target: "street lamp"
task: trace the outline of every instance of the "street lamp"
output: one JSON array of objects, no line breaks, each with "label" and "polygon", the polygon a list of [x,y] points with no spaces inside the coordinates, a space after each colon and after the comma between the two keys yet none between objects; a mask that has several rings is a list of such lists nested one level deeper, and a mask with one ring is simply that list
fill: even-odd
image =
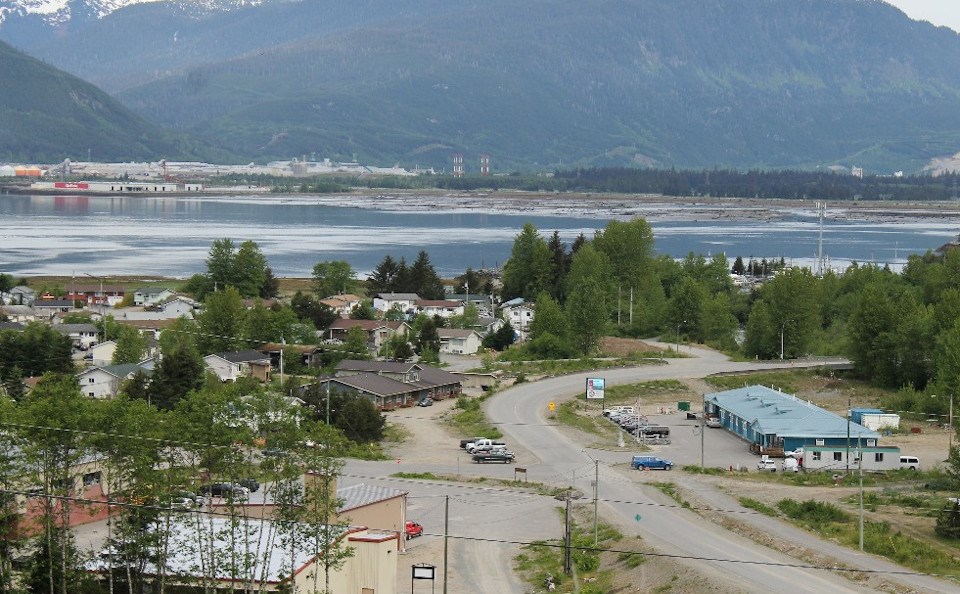
[{"label": "street lamp", "polygon": [[103,278],[94,276],[88,273],[83,273],[89,277],[98,280],[100,284],[99,299],[101,322],[103,325],[103,334],[102,341],[106,343],[107,337],[107,324],[104,318],[104,311],[103,304],[105,297],[103,287]]},{"label": "street lamp", "polygon": [[599,460],[594,458],[582,448],[581,452],[583,453],[594,462],[595,468],[594,493],[594,548],[598,548],[598,499],[599,477]]},{"label": "street lamp", "polygon": [[784,337],[785,323],[781,323],[781,343],[780,360],[782,361],[784,358]]}]

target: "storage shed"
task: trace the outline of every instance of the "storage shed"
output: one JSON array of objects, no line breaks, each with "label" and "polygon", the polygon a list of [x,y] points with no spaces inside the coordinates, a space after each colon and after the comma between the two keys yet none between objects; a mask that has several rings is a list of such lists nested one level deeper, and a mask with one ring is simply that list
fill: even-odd
[{"label": "storage shed", "polygon": [[899,428],[900,416],[893,413],[888,413],[880,409],[872,408],[853,408],[851,411],[851,420],[856,423],[875,431],[879,431],[883,429],[895,429]]},{"label": "storage shed", "polygon": [[755,444],[763,448],[781,448],[788,451],[800,448],[828,446],[841,446],[845,448],[849,438],[865,447],[876,447],[880,434],[794,396],[762,386],[757,385],[705,395],[705,415],[718,417],[722,427],[736,434],[751,444]]}]

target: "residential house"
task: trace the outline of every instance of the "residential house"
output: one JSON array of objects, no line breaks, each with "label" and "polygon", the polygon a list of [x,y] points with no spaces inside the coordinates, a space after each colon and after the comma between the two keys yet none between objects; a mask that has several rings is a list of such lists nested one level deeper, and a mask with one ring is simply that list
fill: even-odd
[{"label": "residential house", "polygon": [[393,410],[397,408],[412,406],[421,400],[430,397],[430,391],[424,386],[412,383],[407,383],[386,377],[370,374],[362,373],[325,379],[318,382],[319,387],[326,388],[329,383],[329,392],[367,398],[380,410]]},{"label": "residential house", "polygon": [[33,303],[33,308],[38,318],[43,319],[50,319],[59,313],[65,313],[69,312],[75,308],[75,304],[72,300],[49,298],[35,299]]},{"label": "residential house", "polygon": [[288,353],[286,360],[289,364],[291,353],[299,353],[303,365],[307,367],[322,367],[322,359],[323,347],[314,345],[266,343],[256,350],[258,350],[266,355],[270,356],[271,364],[276,368],[280,366],[279,355],[282,350]]},{"label": "residential house", "polygon": [[173,295],[156,304],[155,309],[160,312],[171,318],[187,317],[192,319],[196,310],[200,309],[201,304],[195,300],[183,295]]},{"label": "residential house", "polygon": [[386,312],[397,307],[403,312],[413,314],[416,310],[416,303],[422,299],[415,293],[378,293],[373,300],[373,308],[378,311],[382,312]]},{"label": "residential house", "polygon": [[0,315],[4,316],[8,321],[13,322],[25,323],[33,322],[38,320],[38,314],[31,306],[25,305],[0,305]]},{"label": "residential house", "polygon": [[[90,453],[80,457],[67,469],[68,477],[63,494],[82,500],[85,504],[72,506],[67,517],[67,525],[72,527],[99,521],[106,519],[109,511],[106,504],[112,491],[117,486],[111,481],[102,456]],[[15,496],[16,510],[18,515],[16,533],[22,536],[34,535],[42,532],[44,525],[44,506],[43,489],[37,485],[42,484],[42,480],[36,476],[24,476],[14,480],[19,483],[22,491],[30,495],[19,494]],[[4,454],[11,458],[23,456],[22,452],[16,447],[5,450]],[[59,502],[54,502],[56,514]]]},{"label": "residential house", "polygon": [[25,325],[19,322],[0,322],[0,332],[5,331],[22,332],[26,327]]},{"label": "residential house", "polygon": [[719,418],[722,426],[748,442],[755,453],[775,453],[811,447],[840,447],[845,449],[850,440],[869,448],[876,448],[880,434],[794,396],[762,386],[755,385],[706,395],[705,400],[705,414]]},{"label": "residential house", "polygon": [[92,365],[97,366],[110,365],[113,359],[114,354],[116,350],[116,341],[109,340],[92,345],[89,349],[88,357]]},{"label": "residential house", "polygon": [[412,330],[406,322],[394,321],[345,319],[341,318],[334,321],[327,329],[329,339],[345,341],[352,327],[359,327],[366,332],[368,347],[374,350],[379,350],[381,346],[397,334],[408,336]]},{"label": "residential house", "polygon": [[99,399],[110,398],[116,396],[123,383],[132,378],[139,372],[150,374],[151,372],[139,364],[121,364],[119,365],[109,365],[90,368],[76,375],[81,390],[86,396]]},{"label": "residential house", "polygon": [[416,401],[426,397],[436,400],[459,396],[462,392],[462,385],[459,377],[443,370],[419,363],[383,361],[367,361],[346,359],[339,363],[335,371],[335,377],[340,378],[355,375],[373,375],[392,379],[426,391]]},{"label": "residential house", "polygon": [[54,324],[50,327],[57,332],[70,338],[75,348],[85,350],[97,342],[99,337],[99,331],[97,327],[92,324]]},{"label": "residential house", "polygon": [[492,315],[495,305],[491,296],[480,294],[473,293],[469,294],[450,294],[446,295],[446,299],[463,303],[464,305],[471,304],[475,306],[481,316],[488,315]]},{"label": "residential house", "polygon": [[340,294],[318,301],[325,305],[333,310],[339,315],[344,318],[348,318],[353,309],[362,303],[362,299],[356,295],[350,294]]},{"label": "residential house", "polygon": [[[269,520],[257,518],[235,518],[213,517],[198,523],[185,516],[175,515],[168,525],[169,543],[164,574],[168,583],[194,587],[201,582],[218,591],[234,591],[238,584],[257,584],[257,592],[314,592],[324,588],[328,580],[331,592],[365,594],[397,594],[399,537],[397,533],[373,531],[363,526],[341,526],[328,530],[319,530],[310,526],[280,526]],[[344,558],[327,576],[323,559],[327,547],[340,547],[352,549],[352,555]],[[110,570],[109,555],[99,554],[85,566],[88,571],[102,573]],[[309,533],[330,534],[330,540],[311,547]],[[290,547],[281,536],[292,529],[300,546]],[[160,569],[149,561],[141,571],[147,575],[160,575]]]},{"label": "residential house", "polygon": [[458,315],[463,315],[464,311],[464,307],[463,302],[447,300],[418,300],[415,305],[419,312],[431,317],[438,316],[445,319]]},{"label": "residential house", "polygon": [[464,329],[437,328],[437,332],[440,339],[440,352],[450,354],[472,355],[477,353],[482,346],[482,337],[476,330]]},{"label": "residential house", "polygon": [[19,285],[10,290],[7,295],[7,303],[11,305],[21,305],[30,306],[36,298],[36,292],[32,289],[23,285]]},{"label": "residential house", "polygon": [[497,332],[507,323],[502,318],[483,316],[481,316],[474,327],[482,336]]},{"label": "residential house", "polygon": [[266,383],[270,380],[271,368],[270,356],[255,350],[245,350],[247,351],[229,352],[206,355],[203,359],[207,369],[216,375],[223,382],[233,382],[244,376],[252,376]]},{"label": "residential house", "polygon": [[518,298],[513,300],[506,302],[501,305],[501,313],[504,319],[509,322],[521,339],[525,339],[534,318],[535,312],[533,306],[524,303],[522,299]]},{"label": "residential house", "polygon": [[166,299],[175,295],[175,292],[169,289],[161,287],[144,287],[135,291],[133,300],[134,305],[141,306],[155,305],[160,303]]},{"label": "residential house", "polygon": [[71,285],[67,287],[66,299],[75,302],[84,302],[87,306],[106,307],[112,307],[118,304],[123,300],[126,290],[122,285],[84,284],[86,285]]}]

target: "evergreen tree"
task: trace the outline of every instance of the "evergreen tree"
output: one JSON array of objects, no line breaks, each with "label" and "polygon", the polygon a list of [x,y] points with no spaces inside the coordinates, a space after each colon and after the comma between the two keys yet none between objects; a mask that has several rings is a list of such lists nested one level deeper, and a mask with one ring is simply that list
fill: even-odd
[{"label": "evergreen tree", "polygon": [[436,325],[433,319],[429,318],[422,324],[419,332],[417,341],[418,353],[422,355],[425,351],[439,352],[440,346],[440,339],[438,334]]},{"label": "evergreen tree", "polygon": [[502,295],[508,299],[519,297],[532,301],[542,291],[549,291],[554,274],[551,253],[546,243],[532,224],[526,223],[519,235],[515,239],[510,258],[504,265]]},{"label": "evergreen tree", "polygon": [[368,294],[374,296],[381,293],[388,293],[395,290],[397,276],[399,269],[399,265],[390,255],[386,255],[376,267],[372,273],[368,278],[367,283]]},{"label": "evergreen tree", "polygon": [[553,274],[551,279],[550,294],[556,301],[563,302],[563,290],[565,286],[565,279],[570,267],[572,258],[567,252],[565,243],[563,243],[559,235],[559,231],[555,230],[548,244],[548,248],[550,251],[553,265],[552,270]]},{"label": "evergreen tree", "polygon": [[741,256],[738,255],[735,260],[733,265],[730,271],[734,274],[740,275],[744,275],[745,271],[745,267]]},{"label": "evergreen tree", "polygon": [[410,292],[416,293],[421,299],[432,300],[438,300],[443,298],[445,294],[443,285],[433,266],[430,262],[429,257],[426,251],[421,250],[414,264],[410,267],[409,274]]},{"label": "evergreen tree", "polygon": [[279,281],[273,274],[271,267],[267,266],[264,271],[264,281],[260,289],[259,297],[266,299],[274,298],[278,296],[279,292]]},{"label": "evergreen tree", "polygon": [[185,346],[181,346],[165,354],[155,369],[147,392],[149,401],[158,408],[169,410],[175,408],[180,400],[192,391],[197,390],[202,386],[204,377],[204,366],[201,358],[196,352]]}]

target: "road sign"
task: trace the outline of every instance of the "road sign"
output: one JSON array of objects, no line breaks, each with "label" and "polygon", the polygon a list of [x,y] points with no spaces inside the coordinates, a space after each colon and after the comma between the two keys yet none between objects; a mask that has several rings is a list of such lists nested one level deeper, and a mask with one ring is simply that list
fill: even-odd
[{"label": "road sign", "polygon": [[605,391],[604,378],[587,378],[586,383],[586,399],[595,399],[604,400]]},{"label": "road sign", "polygon": [[635,515],[635,521],[639,522],[642,519],[640,514],[639,513]]},{"label": "road sign", "polygon": [[551,401],[550,403],[549,401],[548,407],[551,412],[555,411],[555,403]]}]

